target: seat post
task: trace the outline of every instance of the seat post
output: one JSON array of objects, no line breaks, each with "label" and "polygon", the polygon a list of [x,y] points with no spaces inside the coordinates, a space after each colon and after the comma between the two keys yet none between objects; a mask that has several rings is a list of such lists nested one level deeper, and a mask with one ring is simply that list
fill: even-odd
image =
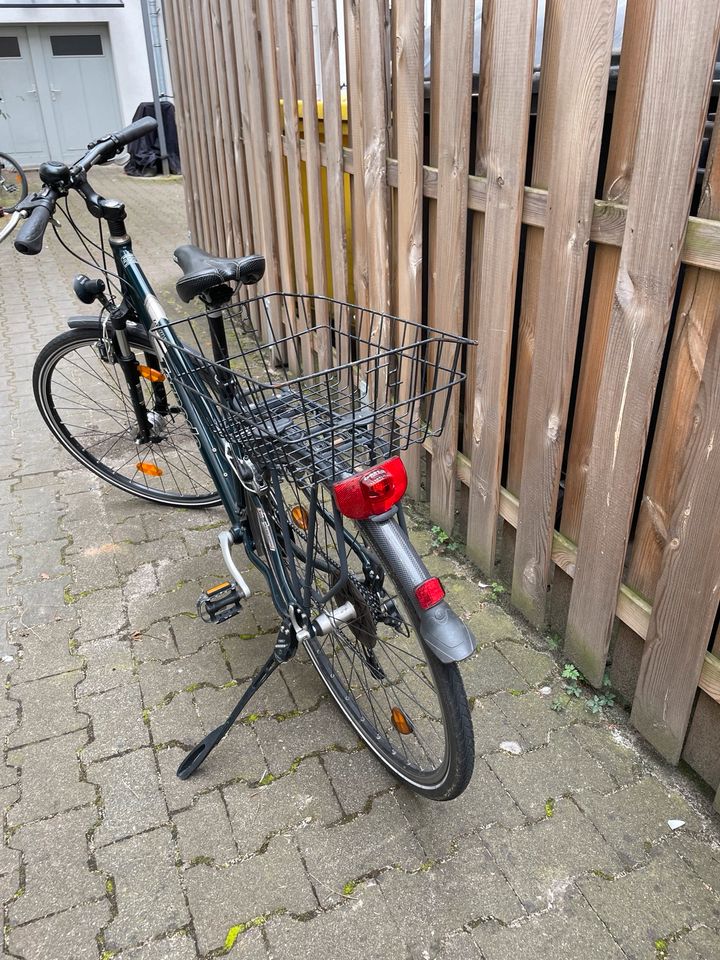
[{"label": "seat post", "polygon": [[213,358],[216,363],[229,367],[227,339],[223,315],[223,306],[231,296],[230,288],[226,285],[221,285],[206,291],[200,295],[200,299],[208,307],[207,316],[212,347]]}]

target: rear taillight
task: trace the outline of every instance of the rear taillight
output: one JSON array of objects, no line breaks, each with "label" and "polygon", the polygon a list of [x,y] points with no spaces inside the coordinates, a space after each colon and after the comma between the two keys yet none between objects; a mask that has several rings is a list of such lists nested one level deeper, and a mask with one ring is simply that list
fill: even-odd
[{"label": "rear taillight", "polygon": [[343,515],[352,519],[366,519],[386,512],[402,498],[407,488],[407,476],[402,460],[397,456],[387,461],[353,476],[334,485],[333,490],[337,507]]},{"label": "rear taillight", "polygon": [[415,588],[415,595],[419,605],[424,610],[431,608],[444,599],[445,595],[444,589],[439,579],[435,577],[427,580],[422,583]]}]

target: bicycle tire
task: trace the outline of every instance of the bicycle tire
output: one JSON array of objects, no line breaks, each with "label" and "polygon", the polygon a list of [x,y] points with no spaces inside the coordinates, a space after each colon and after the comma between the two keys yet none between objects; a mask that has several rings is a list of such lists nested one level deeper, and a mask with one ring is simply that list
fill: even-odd
[{"label": "bicycle tire", "polygon": [[[101,325],[72,329],[57,336],[41,350],[34,365],[33,390],[40,413],[53,434],[67,451],[84,466],[115,487],[145,500],[177,507],[204,508],[222,503],[208,474],[191,430],[167,380],[162,384],[168,395],[170,413],[164,416],[157,413],[153,388],[145,379],[141,382],[150,414],[153,418],[155,441],[141,449],[135,442],[136,425],[123,374],[118,365],[103,359],[100,351]],[[129,348],[157,365],[156,353],[144,331],[128,331]]]},{"label": "bicycle tire", "polygon": [[[375,659],[385,675],[378,688],[378,704],[369,703],[368,671],[373,670],[361,640],[371,632],[368,606],[362,609],[357,620],[321,637],[312,637],[305,642],[305,649],[329,692],[354,730],[393,775],[416,792],[429,799],[448,800],[455,798],[465,789],[472,775],[475,755],[473,729],[468,701],[457,663],[443,664],[423,643],[413,601],[405,592],[392,570],[385,570],[385,587],[390,582],[395,591],[392,600],[409,630],[409,636],[373,619]],[[424,737],[439,717],[444,740],[441,754],[434,765],[424,769],[409,756],[407,736],[419,739],[421,723]],[[332,569],[339,562],[332,554],[337,547],[336,534],[318,513],[316,523],[326,527],[313,537],[316,548],[320,544],[323,563]],[[394,659],[398,661],[400,647],[404,648],[415,675],[398,683],[391,674]],[[293,484],[292,498],[284,498],[284,508],[297,537],[302,535],[292,520],[292,506],[300,505],[309,509],[309,504],[300,502],[304,492]],[[421,691],[427,696],[426,683],[435,695],[439,716],[430,718],[420,715],[427,704],[417,702]],[[391,722],[392,706],[399,707],[414,728],[411,734],[400,734]],[[356,609],[363,606],[361,578],[356,576],[347,589]],[[321,588],[328,585],[333,575],[314,569],[312,573]],[[360,658],[358,668],[342,666],[352,655]],[[330,493],[323,491],[325,506],[329,506]],[[289,508],[287,499],[296,501]],[[380,705],[387,711],[381,716]]]},{"label": "bicycle tire", "polygon": [[[7,213],[12,212],[15,208],[28,194],[28,185],[27,178],[23,169],[13,158],[0,152],[0,209]],[[3,170],[10,169],[12,182],[12,192],[6,191],[3,187],[2,181],[4,177]],[[12,200],[12,203],[4,203],[5,199]]]}]

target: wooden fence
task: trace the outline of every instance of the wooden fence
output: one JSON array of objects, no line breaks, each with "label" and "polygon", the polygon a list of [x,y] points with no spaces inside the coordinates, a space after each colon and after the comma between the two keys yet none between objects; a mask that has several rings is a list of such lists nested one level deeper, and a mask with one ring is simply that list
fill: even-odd
[{"label": "wooden fence", "polygon": [[[685,755],[713,786],[720,784],[720,743],[709,732],[720,719],[720,639],[716,625],[720,587],[720,262],[720,134],[715,128],[699,172],[700,153],[718,100],[712,84],[720,31],[720,7],[715,0],[628,0],[618,70],[612,52],[616,0],[546,0],[541,65],[534,68],[537,0],[484,0],[479,75],[473,75],[473,0],[434,2],[426,25],[423,0],[248,0],[165,0],[191,231],[194,241],[222,254],[266,253],[265,289],[327,292],[479,340],[468,356],[466,389],[455,399],[444,435],[407,455],[413,495],[427,495],[434,522],[466,539],[469,552],[490,576],[506,570],[515,604],[535,625],[555,624],[565,636],[565,651],[593,684],[601,684],[610,654],[612,680],[628,698],[636,727],[672,762]],[[423,69],[426,26],[430,35],[430,80]],[[322,111],[315,111],[317,82],[322,84]]]}]

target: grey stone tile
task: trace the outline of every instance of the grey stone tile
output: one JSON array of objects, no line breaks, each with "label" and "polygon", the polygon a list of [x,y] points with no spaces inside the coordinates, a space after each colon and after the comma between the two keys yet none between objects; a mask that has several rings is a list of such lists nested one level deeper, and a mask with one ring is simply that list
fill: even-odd
[{"label": "grey stone tile", "polygon": [[116,843],[97,852],[98,865],[113,877],[118,913],[105,931],[105,943],[112,949],[130,946],[178,929],[190,920],[181,888],[175,860],[175,852],[169,829],[159,829]]},{"label": "grey stone tile", "polygon": [[209,860],[219,864],[227,863],[238,855],[238,850],[233,837],[233,833],[225,804],[219,791],[213,791],[198,798],[192,807],[175,815],[174,820],[177,830],[178,844],[181,858],[186,864],[201,860]]},{"label": "grey stone tile", "polygon": [[678,831],[668,844],[694,872],[698,877],[720,896],[720,849],[716,843],[712,843],[707,840],[709,839],[690,837],[684,829]]},{"label": "grey stone tile", "polygon": [[335,745],[347,749],[352,749],[358,745],[360,741],[337,708],[329,702],[323,702],[317,710],[280,722],[273,719],[260,719],[254,725],[271,773],[276,774],[289,769],[293,761],[309,754],[326,750]]},{"label": "grey stone tile", "polygon": [[236,865],[220,868],[201,865],[191,868],[185,875],[185,882],[200,952],[204,954],[223,946],[231,929],[254,918],[282,910],[294,914],[302,914],[317,908],[317,901],[292,838],[278,836],[270,843],[266,852]]},{"label": "grey stone tile", "polygon": [[525,823],[525,818],[494,773],[482,759],[477,759],[473,776],[467,789],[456,799],[442,803],[431,803],[406,788],[400,788],[397,793],[397,800],[408,822],[421,841],[428,855],[433,858],[445,856],[460,842],[473,833],[494,823],[509,827]]},{"label": "grey stone tile", "polygon": [[194,943],[184,932],[180,932],[165,939],[147,943],[142,946],[125,950],[117,955],[117,960],[196,960],[197,954]]},{"label": "grey stone tile", "polygon": [[122,592],[120,588],[110,588],[97,590],[77,600],[77,607],[80,614],[81,625],[76,634],[76,638],[80,643],[117,635],[122,631],[126,623],[126,615],[122,599]]},{"label": "grey stone tile", "polygon": [[77,687],[76,696],[81,697],[117,689],[133,681],[133,667],[130,644],[126,638],[112,637],[80,644],[79,653],[86,661],[85,678]]},{"label": "grey stone tile", "polygon": [[342,813],[327,775],[317,759],[312,758],[302,762],[296,770],[264,786],[250,787],[245,784],[235,784],[224,789],[234,835],[242,857],[260,849],[269,836],[279,831],[291,829],[310,822],[325,824],[341,819]]},{"label": "grey stone tile", "polygon": [[333,958],[333,960],[387,960],[391,957],[407,957],[404,940],[396,929],[378,884],[363,884],[343,903],[336,908],[306,921],[300,921],[287,917],[272,919],[265,925],[272,960],[296,960],[300,957]]},{"label": "grey stone tile", "polygon": [[[179,653],[169,621],[159,621],[143,631],[136,631],[131,634],[132,657],[138,662],[149,660],[158,660],[162,662],[178,659]],[[180,617],[181,621],[187,619]]]},{"label": "grey stone tile", "polygon": [[553,735],[549,745],[521,755],[497,754],[488,756],[487,761],[523,811],[533,819],[544,815],[545,804],[548,799],[571,795],[578,797],[589,790],[602,795],[615,790],[615,785],[596,760],[581,747],[568,731],[559,731]]},{"label": "grey stone tile", "polygon": [[398,782],[366,747],[352,752],[329,752],[323,756],[322,762],[346,815],[359,813],[366,808],[370,797],[396,786]]},{"label": "grey stone tile", "polygon": [[660,848],[647,864],[611,882],[596,876],[577,883],[586,898],[630,960],[653,959],[656,953],[655,940],[670,938],[674,934],[702,923],[717,929],[720,922],[720,902],[715,894],[709,891],[695,874],[670,850]]},{"label": "grey stone tile", "polygon": [[555,901],[568,887],[573,880],[594,871],[609,875],[622,871],[622,864],[613,849],[601,836],[591,822],[569,801],[559,801],[551,817],[527,827],[509,831],[498,827],[491,828],[482,835],[493,857],[528,911],[542,909]]},{"label": "grey stone tile", "polygon": [[[208,731],[224,721],[240,699],[248,685],[247,680],[220,688],[209,688],[198,689],[194,695],[195,700],[202,724]],[[277,715],[285,717],[296,710],[295,703],[291,696],[281,672],[277,671],[257,692],[247,706],[243,718],[256,718],[261,715]]]},{"label": "grey stone tile", "polygon": [[156,751],[160,768],[162,785],[166,801],[172,812],[188,807],[197,796],[221,784],[227,784],[239,779],[250,781],[259,781],[267,771],[267,766],[260,750],[252,726],[236,725],[200,768],[187,780],[179,780],[176,775],[177,767],[186,754],[184,749],[173,747]]},{"label": "grey stone tile", "polygon": [[149,745],[149,736],[147,727],[143,720],[143,710],[138,683],[130,683],[116,690],[112,690],[83,698],[82,709],[91,717],[93,740],[82,750],[82,759],[87,763],[109,757],[119,753]]},{"label": "grey stone tile", "polygon": [[23,719],[21,726],[9,736],[9,746],[14,747],[82,729],[88,725],[88,717],[77,709],[74,698],[75,685],[82,679],[82,674],[77,671],[16,685],[13,690],[13,697],[19,699],[22,705]]},{"label": "grey stone tile", "polygon": [[483,697],[500,690],[516,689],[523,690],[527,688],[526,682],[513,666],[493,646],[483,646],[471,657],[460,664],[460,670],[468,697]]},{"label": "grey stone tile", "polygon": [[168,743],[178,742],[190,749],[206,735],[198,715],[193,694],[187,692],[176,694],[169,703],[159,703],[148,711],[153,739],[156,746]]},{"label": "grey stone tile", "polygon": [[522,735],[520,723],[512,720],[503,712],[493,696],[481,699],[477,699],[472,706],[472,717],[476,755],[481,756],[500,751],[500,743],[517,742],[523,749],[528,749],[529,745]]},{"label": "grey stone tile", "polygon": [[492,603],[481,603],[479,606],[473,598],[477,596],[477,589],[474,584],[465,582],[462,586],[462,590],[469,591],[473,595],[467,604],[472,611],[467,620],[469,626],[480,646],[503,640],[522,641],[522,635],[515,620],[498,606]]},{"label": "grey stone tile", "polygon": [[152,661],[143,662],[138,668],[145,706],[153,706],[159,703],[168,695],[204,684],[220,687],[231,680],[219,643],[213,642],[195,654],[177,659],[163,664]]},{"label": "grey stone tile", "polygon": [[557,675],[558,671],[556,662],[549,654],[538,651],[524,644],[507,640],[497,642],[497,648],[520,674],[529,685],[536,686]]},{"label": "grey stone tile", "polygon": [[8,755],[9,763],[20,766],[22,778],[22,796],[20,802],[13,806],[8,815],[8,824],[14,825],[49,816],[68,809],[95,801],[96,791],[94,786],[80,780],[81,772],[77,754],[88,738],[83,731],[58,737],[11,751]]},{"label": "grey stone tile", "polygon": [[341,900],[345,884],[371,873],[396,865],[410,870],[419,868],[425,858],[424,851],[413,834],[393,795],[385,795],[375,800],[370,811],[346,823],[327,829],[319,825],[311,825],[297,835],[298,843],[321,904],[328,906]]},{"label": "grey stone tile", "polygon": [[698,827],[698,819],[683,797],[675,791],[669,790],[653,777],[647,777],[624,789],[604,797],[584,793],[577,801],[587,816],[615,849],[624,865],[631,866],[645,860],[651,844],[673,833],[667,820],[683,820],[690,831]]},{"label": "grey stone tile", "polygon": [[496,923],[483,923],[473,930],[473,937],[481,949],[484,960],[508,960],[512,958],[531,957],[536,960],[626,960],[625,956],[604,925],[581,897],[576,895],[564,898],[549,911],[532,916],[522,924],[506,927]]},{"label": "grey stone tile", "polygon": [[546,697],[534,691],[530,691],[520,695],[513,695],[507,692],[499,692],[491,700],[509,720],[523,742],[531,749],[548,742],[550,735],[553,731],[567,727],[572,717],[567,712],[559,713],[551,710],[552,697]]},{"label": "grey stone tile", "polygon": [[667,955],[670,960],[710,960],[720,956],[720,932],[705,927],[701,927],[684,935],[676,941],[669,944]]},{"label": "grey stone tile", "polygon": [[94,903],[86,904],[22,926],[11,928],[8,935],[8,943],[11,954],[30,960],[97,960],[98,952],[96,937],[110,916],[110,903],[104,899]]},{"label": "grey stone tile", "polygon": [[88,768],[88,778],[100,786],[103,801],[102,822],[95,834],[95,841],[98,846],[110,843],[115,840],[135,834],[166,822],[168,818],[164,800],[160,789],[152,749],[142,748],[129,753],[94,763]]},{"label": "grey stone tile", "polygon": [[571,727],[573,736],[598,760],[606,771],[619,786],[625,786],[640,778],[643,773],[643,761],[630,741],[616,730],[598,726],[587,726],[583,724],[576,724]]},{"label": "grey stone tile", "polygon": [[56,623],[45,624],[40,630],[23,628],[13,631],[11,636],[12,642],[20,645],[17,655],[18,668],[12,676],[11,681],[13,685],[83,668],[83,661],[81,657],[70,652],[69,643],[79,621],[63,620]]},{"label": "grey stone tile", "polygon": [[89,853],[85,835],[99,819],[99,812],[95,806],[89,806],[21,827],[12,838],[13,847],[22,850],[25,862],[25,892],[11,907],[9,913],[10,922],[15,925],[39,918],[105,895],[104,879],[96,873],[91,873],[88,867]]}]

